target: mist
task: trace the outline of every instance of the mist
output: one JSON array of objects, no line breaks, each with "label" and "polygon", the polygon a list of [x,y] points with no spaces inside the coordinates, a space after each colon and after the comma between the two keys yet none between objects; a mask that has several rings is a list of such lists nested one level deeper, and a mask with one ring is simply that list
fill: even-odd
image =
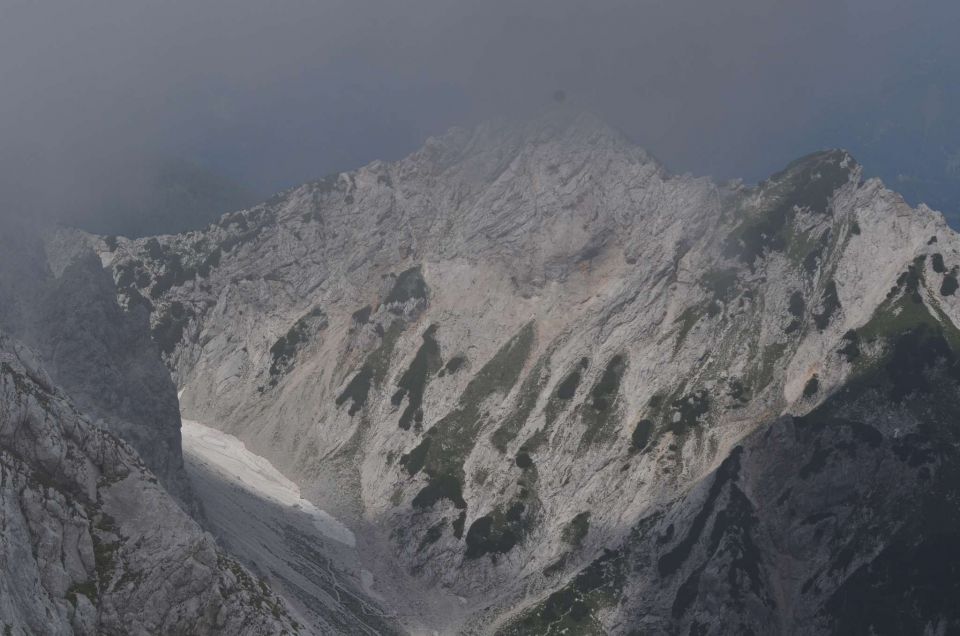
[{"label": "mist", "polygon": [[946,1],[857,0],[835,1],[733,0],[724,4],[692,1],[546,0],[448,3],[437,0],[260,3],[251,1],[35,3],[6,0],[0,8],[0,187],[3,215],[55,219],[103,230],[125,213],[154,214],[142,201],[152,195],[158,166],[183,160],[244,192],[230,204],[265,197],[282,188],[379,159],[392,160],[416,149],[427,136],[494,117],[525,117],[548,105],[555,90],[563,90],[571,104],[595,112],[657,156],[670,170],[756,181],[803,153],[824,147],[847,147],[871,174],[879,175],[914,201],[926,201],[950,215],[960,208],[960,93],[956,80],[960,75],[960,5]]}]

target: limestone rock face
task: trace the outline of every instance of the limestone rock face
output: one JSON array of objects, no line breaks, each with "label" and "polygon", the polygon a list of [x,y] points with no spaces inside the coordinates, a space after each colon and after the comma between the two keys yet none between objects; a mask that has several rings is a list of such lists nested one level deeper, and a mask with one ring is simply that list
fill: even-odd
[{"label": "limestone rock face", "polygon": [[[234,434],[300,484],[310,498],[351,525],[379,560],[414,576],[404,611],[408,623],[444,632],[577,633],[943,632],[958,628],[953,558],[960,520],[941,503],[955,498],[957,365],[959,240],[940,215],[922,206],[913,210],[840,150],[806,156],[755,187],[669,174],[646,154],[589,116],[556,113],[526,125],[451,131],[396,164],[378,163],[289,190],[254,208],[225,216],[205,231],[137,240],[85,238],[112,272],[119,303],[128,313],[149,312],[152,335],[180,387],[185,413]],[[438,612],[423,600],[434,594],[460,598],[459,611]],[[897,624],[885,599],[905,595],[916,601]]]},{"label": "limestone rock face", "polygon": [[205,634],[209,633],[262,634],[296,633],[284,602],[229,556],[223,553],[166,491],[130,446],[90,420],[52,383],[50,375],[38,364],[38,355],[0,331],[0,597],[0,625],[7,634]]},{"label": "limestone rock face", "polygon": [[35,351],[54,384],[62,388],[85,414],[98,421],[134,447],[149,468],[187,509],[195,512],[195,504],[184,472],[180,442],[180,417],[175,387],[149,334],[149,319],[146,311],[125,311],[118,305],[110,274],[104,271],[101,261],[82,235],[70,232],[49,232],[24,224],[0,227],[0,328]]}]

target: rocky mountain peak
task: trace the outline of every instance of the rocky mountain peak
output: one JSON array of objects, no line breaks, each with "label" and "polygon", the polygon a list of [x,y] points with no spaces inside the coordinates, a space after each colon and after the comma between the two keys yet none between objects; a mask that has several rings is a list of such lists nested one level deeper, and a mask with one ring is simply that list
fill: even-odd
[{"label": "rocky mountain peak", "polygon": [[[754,186],[670,174],[628,140],[591,117],[560,108],[533,122],[451,130],[400,162],[379,162],[292,189],[197,232],[135,240],[88,238],[113,276],[120,308],[149,317],[154,341],[182,393],[181,406],[192,420],[213,423],[274,464],[314,502],[343,519],[375,558],[365,564],[379,580],[402,581],[385,602],[418,609],[398,620],[409,629],[514,633],[611,632],[772,633],[789,624],[801,631],[841,631],[855,620],[847,600],[870,603],[921,588],[938,575],[926,552],[960,531],[960,521],[949,515],[935,537],[922,527],[931,510],[925,491],[954,492],[950,477],[960,464],[951,447],[956,374],[960,240],[934,211],[911,208],[840,149],[813,153]],[[907,632],[960,621],[945,592],[910,615]]]}]

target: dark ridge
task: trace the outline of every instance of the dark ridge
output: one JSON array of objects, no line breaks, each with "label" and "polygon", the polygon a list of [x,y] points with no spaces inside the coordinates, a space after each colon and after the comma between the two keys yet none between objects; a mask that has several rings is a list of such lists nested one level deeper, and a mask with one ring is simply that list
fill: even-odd
[{"label": "dark ridge", "polygon": [[452,526],[454,537],[458,539],[462,539],[465,524],[466,514],[466,510],[463,510],[458,516],[452,523]]},{"label": "dark ridge", "polygon": [[708,492],[705,502],[694,518],[686,535],[674,548],[660,557],[657,564],[659,573],[663,577],[669,576],[676,572],[688,558],[693,547],[700,538],[711,515],[724,486],[728,483],[737,479],[740,468],[740,457],[743,451],[742,446],[737,446],[721,464],[717,471],[713,482]]},{"label": "dark ridge", "polygon": [[704,568],[701,567],[694,570],[688,578],[679,586],[673,603],[671,609],[671,613],[674,619],[680,619],[698,597],[700,578]]}]

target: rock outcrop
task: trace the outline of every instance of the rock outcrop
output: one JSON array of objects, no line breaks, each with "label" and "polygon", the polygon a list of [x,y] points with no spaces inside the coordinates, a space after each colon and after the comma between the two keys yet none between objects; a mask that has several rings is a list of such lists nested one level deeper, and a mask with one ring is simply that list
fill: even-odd
[{"label": "rock outcrop", "polygon": [[[955,605],[955,502],[958,290],[960,238],[929,208],[912,209],[839,150],[806,156],[755,187],[669,174],[645,153],[590,117],[556,113],[530,125],[452,131],[401,162],[374,164],[292,189],[259,206],[229,215],[200,233],[95,243],[112,270],[120,304],[130,312],[148,309],[153,336],[183,393],[184,408],[197,419],[223,426],[294,479],[310,497],[350,523],[363,541],[387,546],[392,560],[430,589],[464,598],[457,616],[421,615],[417,620],[441,632],[609,633],[940,633],[960,627]],[[885,598],[911,599],[895,622]]]},{"label": "rock outcrop", "polygon": [[6,634],[292,634],[299,630],[284,604],[268,587],[216,546],[215,540],[198,526],[160,484],[131,446],[91,421],[57,388],[32,351],[0,332],[0,587],[0,625]]},{"label": "rock outcrop", "polygon": [[112,279],[83,235],[72,232],[52,232],[24,223],[5,222],[0,237],[0,327],[35,352],[52,379],[88,417],[95,419],[131,445],[167,489],[191,512],[197,511],[183,468],[180,440],[180,416],[175,387],[150,336],[147,312],[125,311],[118,305]]}]

